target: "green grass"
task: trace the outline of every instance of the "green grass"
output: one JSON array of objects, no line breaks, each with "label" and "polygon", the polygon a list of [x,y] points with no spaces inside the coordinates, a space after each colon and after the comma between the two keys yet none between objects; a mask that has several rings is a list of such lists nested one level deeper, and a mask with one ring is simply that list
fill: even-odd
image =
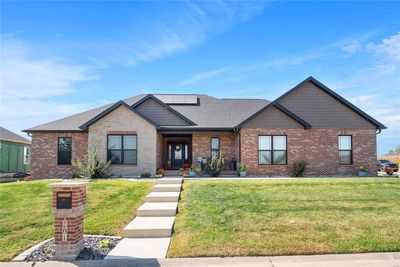
[{"label": "green grass", "polygon": [[[0,261],[6,261],[10,260],[19,253],[37,243],[53,236],[54,230],[53,216],[51,210],[51,188],[47,187],[47,184],[56,182],[53,180],[42,180],[40,181],[5,183],[0,185]],[[122,235],[122,229],[134,216],[135,210],[142,202],[145,196],[151,189],[153,183],[147,182],[133,182],[121,180],[99,180],[95,181],[91,181],[87,189],[87,203],[84,222],[84,234]]]},{"label": "green grass", "polygon": [[170,257],[221,256],[270,255],[345,253],[388,251],[400,251],[400,179],[374,178],[351,178],[349,179],[311,179],[252,181],[193,181],[185,182],[178,215],[175,224],[171,247],[168,253]]}]

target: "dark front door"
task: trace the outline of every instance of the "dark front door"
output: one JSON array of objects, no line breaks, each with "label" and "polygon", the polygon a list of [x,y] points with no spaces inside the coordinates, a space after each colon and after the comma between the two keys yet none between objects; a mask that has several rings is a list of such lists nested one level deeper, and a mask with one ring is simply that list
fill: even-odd
[{"label": "dark front door", "polygon": [[189,163],[189,147],[188,143],[180,142],[169,142],[168,145],[168,160],[170,164],[171,169],[178,169],[182,168],[184,163]]}]

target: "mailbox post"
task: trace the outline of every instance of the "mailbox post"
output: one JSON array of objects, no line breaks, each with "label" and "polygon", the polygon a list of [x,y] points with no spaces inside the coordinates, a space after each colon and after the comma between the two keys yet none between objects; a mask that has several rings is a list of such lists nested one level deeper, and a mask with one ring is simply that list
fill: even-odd
[{"label": "mailbox post", "polygon": [[86,200],[86,186],[90,183],[84,182],[64,182],[60,183],[55,183],[47,185],[53,189],[53,194],[52,209],[55,220],[55,229],[53,250],[52,259],[59,260],[74,260],[83,248],[84,247],[83,238],[83,222]]}]

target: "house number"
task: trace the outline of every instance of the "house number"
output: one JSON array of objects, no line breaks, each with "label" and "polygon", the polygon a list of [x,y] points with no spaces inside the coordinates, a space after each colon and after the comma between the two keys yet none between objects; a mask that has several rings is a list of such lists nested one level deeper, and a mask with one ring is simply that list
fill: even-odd
[{"label": "house number", "polygon": [[62,223],[62,241],[65,242],[67,241],[68,234],[67,233],[68,227],[68,223],[65,217]]}]

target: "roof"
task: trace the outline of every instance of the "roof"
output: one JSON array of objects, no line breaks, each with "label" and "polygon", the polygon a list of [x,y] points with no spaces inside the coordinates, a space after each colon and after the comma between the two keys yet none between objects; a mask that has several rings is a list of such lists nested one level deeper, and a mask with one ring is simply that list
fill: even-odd
[{"label": "roof", "polygon": [[17,134],[6,129],[2,127],[0,127],[0,140],[8,141],[18,143],[31,144],[31,141],[25,138],[24,138]]},{"label": "roof", "polygon": [[[161,101],[165,95],[152,94],[142,94],[113,103],[112,103],[64,118],[24,130],[24,132],[45,131],[84,131],[91,123],[112,111],[113,108],[122,104],[130,106],[132,110],[146,98],[152,97],[155,98],[169,109],[189,122],[191,128],[233,128],[241,122],[268,104],[270,101],[263,99],[219,99],[203,94],[196,95],[199,103],[195,105],[191,103],[186,105],[181,103],[173,104],[167,104]],[[142,114],[139,114],[144,118],[151,121]]]},{"label": "roof", "polygon": [[[296,121],[303,125],[306,130],[312,127],[309,123],[278,103],[278,101],[299,88],[306,82],[310,82],[365,119],[374,125],[379,129],[385,129],[385,126],[362,111],[311,76],[299,84],[272,102],[264,99],[221,99],[202,94],[142,94],[80,113],[61,119],[27,129],[25,132],[44,131],[86,131],[89,126],[122,105],[127,107],[134,112],[152,124],[158,129],[173,130],[173,129],[182,130],[222,130],[239,128],[252,118],[253,118],[266,109],[273,106],[277,108]],[[142,113],[136,108],[148,99],[152,99],[168,110],[188,123],[188,126],[171,126],[159,125]]]}]

